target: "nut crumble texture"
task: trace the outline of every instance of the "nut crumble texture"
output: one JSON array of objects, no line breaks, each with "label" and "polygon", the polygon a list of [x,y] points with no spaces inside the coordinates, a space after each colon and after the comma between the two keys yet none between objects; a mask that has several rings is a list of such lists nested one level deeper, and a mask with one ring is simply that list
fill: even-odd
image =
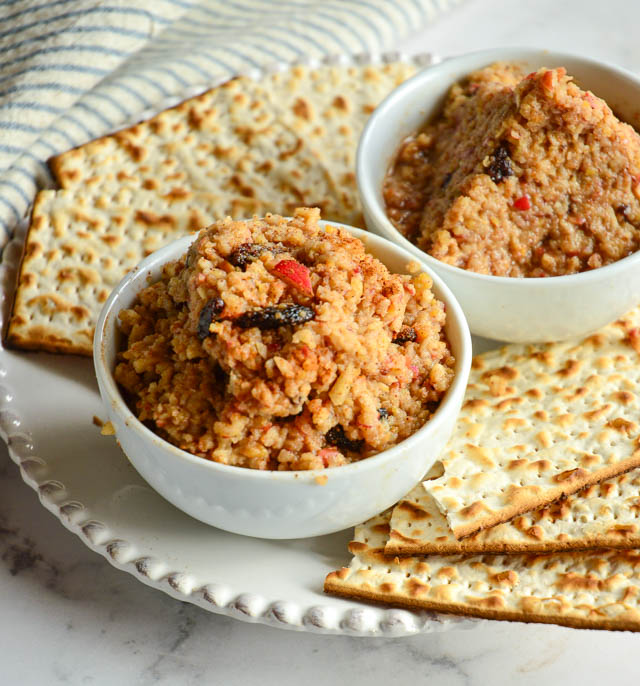
[{"label": "nut crumble texture", "polygon": [[298,209],[290,220],[274,215],[248,221],[222,220],[201,231],[185,257],[166,266],[162,278],[142,291],[133,307],[120,313],[120,322],[126,341],[114,374],[138,417],[166,440],[196,455],[226,464],[259,469],[284,470],[311,469],[342,465],[376,454],[411,435],[428,420],[452,381],[454,360],[443,330],[446,317],[443,304],[434,297],[428,275],[392,275],[381,262],[366,253],[363,243],[337,227],[319,227],[317,209]]},{"label": "nut crumble texture", "polygon": [[604,101],[578,87],[563,68],[543,69],[525,76],[513,65],[498,63],[476,72],[451,89],[440,117],[404,143],[385,182],[384,193],[388,215],[396,227],[419,247],[443,262],[479,273],[515,277],[543,277],[576,273],[610,264],[635,252],[640,246],[640,138],[632,127],[618,120]]}]

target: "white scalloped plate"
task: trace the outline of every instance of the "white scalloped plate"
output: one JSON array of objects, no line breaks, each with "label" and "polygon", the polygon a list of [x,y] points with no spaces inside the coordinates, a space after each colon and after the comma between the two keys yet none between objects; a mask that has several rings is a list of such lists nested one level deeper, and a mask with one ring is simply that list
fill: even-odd
[{"label": "white scalloped plate", "polygon": [[[77,357],[7,350],[0,346],[0,436],[6,441],[13,460],[19,465],[24,481],[38,492],[42,504],[93,550],[104,556],[114,566],[130,573],[145,584],[210,611],[249,621],[290,629],[339,634],[399,636],[478,626],[482,621],[431,613],[387,608],[326,596],[322,590],[325,574],[350,562],[347,546],[352,530],[317,538],[286,541],[267,541],[230,534],[196,521],[167,503],[140,478],[111,437],[103,437],[91,419],[104,416],[91,361]],[[0,270],[1,325],[6,322],[26,227],[23,223],[5,249]],[[160,110],[205,89],[203,85],[162,104]],[[412,58],[421,66],[430,63],[433,58],[423,55]],[[384,60],[399,59],[395,54],[382,56]],[[355,60],[375,62],[369,55]],[[155,112],[143,112],[139,118],[149,117]]]}]

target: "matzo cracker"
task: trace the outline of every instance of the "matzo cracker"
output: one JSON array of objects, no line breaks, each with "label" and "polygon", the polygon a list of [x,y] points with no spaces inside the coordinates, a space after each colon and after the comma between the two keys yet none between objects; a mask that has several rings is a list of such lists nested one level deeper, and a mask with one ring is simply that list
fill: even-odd
[{"label": "matzo cracker", "polygon": [[377,104],[397,85],[416,71],[415,65],[398,62],[374,66],[294,67],[287,72],[268,75],[259,83],[247,77],[240,77],[180,104],[130,128],[92,142],[53,158],[49,163],[57,180],[63,188],[112,187],[124,184],[165,193],[198,190],[221,195],[248,209],[237,213],[230,207],[226,213],[238,218],[271,212],[289,215],[298,206],[318,206],[326,219],[364,227],[355,181],[355,155],[358,139],[366,120]]},{"label": "matzo cracker", "polygon": [[338,596],[383,602],[395,605],[488,618],[530,622],[554,623],[573,627],[639,631],[640,627],[640,552],[635,550],[617,550],[542,554],[408,557],[399,558],[383,554],[388,534],[390,512],[388,511],[355,528],[355,540],[348,546],[354,556],[350,566],[330,573],[325,580],[325,592]]},{"label": "matzo cracker", "polygon": [[542,552],[596,548],[640,548],[640,470],[636,469],[599,484],[590,485],[575,494],[537,510],[520,515],[509,521],[481,531],[459,540],[454,535],[431,495],[419,484],[392,510],[390,536],[385,548],[387,554],[404,555],[429,554]]},{"label": "matzo cracker", "polygon": [[100,310],[115,285],[146,256],[175,239],[210,224],[219,216],[223,201],[212,194],[188,192],[178,197],[140,190],[122,188],[114,193],[79,194],[72,191],[42,191],[37,196],[28,233],[7,335],[7,343],[22,348],[91,355],[94,328]]},{"label": "matzo cracker", "polygon": [[387,94],[416,72],[416,66],[406,63],[396,62],[382,65],[338,66],[315,68],[300,66],[273,75],[270,80],[270,89],[279,118],[307,144],[329,175],[335,192],[325,210],[328,216],[340,212],[344,222],[359,226],[364,224],[356,188],[356,153],[360,135],[371,113]]},{"label": "matzo cracker", "polygon": [[603,481],[640,465],[638,399],[640,384],[640,358],[634,346],[636,328],[640,322],[640,308],[583,340],[541,345],[512,345],[478,356],[473,363],[465,400],[452,437],[441,457],[445,472],[442,477],[424,483],[458,539],[542,506],[591,484]]}]

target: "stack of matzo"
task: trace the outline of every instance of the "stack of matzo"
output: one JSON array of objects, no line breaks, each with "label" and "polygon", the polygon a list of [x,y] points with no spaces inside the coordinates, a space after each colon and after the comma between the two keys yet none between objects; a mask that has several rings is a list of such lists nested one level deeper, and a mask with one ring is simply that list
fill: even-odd
[{"label": "stack of matzo", "polygon": [[49,165],[62,190],[41,192],[34,206],[7,341],[19,347],[90,355],[94,327],[100,307],[115,284],[148,253],[191,231],[195,231],[226,215],[239,218],[273,212],[288,215],[298,206],[319,206],[324,219],[364,226],[355,183],[355,157],[358,138],[371,111],[390,91],[416,71],[414,65],[399,62],[391,64],[317,68],[299,67],[265,77],[261,82],[240,77],[130,128],[92,142],[52,159]]},{"label": "stack of matzo", "polygon": [[640,357],[633,345],[640,320],[640,309],[583,341],[539,346],[510,346],[475,358],[463,411],[438,468],[392,510],[358,527],[350,549],[355,556],[350,567],[331,573],[324,584],[328,593],[485,617],[559,623],[572,626],[640,630],[640,500]]}]

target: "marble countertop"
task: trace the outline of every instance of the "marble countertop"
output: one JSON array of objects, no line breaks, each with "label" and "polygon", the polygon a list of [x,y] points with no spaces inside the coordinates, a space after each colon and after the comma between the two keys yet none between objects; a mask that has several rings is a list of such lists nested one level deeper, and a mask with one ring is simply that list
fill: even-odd
[{"label": "marble countertop", "polygon": [[[348,682],[354,684],[424,683],[453,685],[569,683],[593,684],[615,679],[616,686],[637,682],[637,653],[640,637],[634,634],[575,630],[552,626],[487,621],[476,630],[393,639],[369,639],[293,633],[215,615],[157,592],[114,568],[82,544],[39,504],[36,494],[24,484],[3,445],[0,449],[0,595],[2,602],[0,634],[1,684],[171,684],[175,686],[210,683],[232,686],[250,684],[309,685]],[[442,55],[504,45],[527,45],[587,54],[640,72],[640,48],[635,29],[640,26],[640,3],[623,0],[534,0],[525,3],[506,0],[467,0],[428,28],[402,41],[401,49],[408,52],[430,51]]]}]

